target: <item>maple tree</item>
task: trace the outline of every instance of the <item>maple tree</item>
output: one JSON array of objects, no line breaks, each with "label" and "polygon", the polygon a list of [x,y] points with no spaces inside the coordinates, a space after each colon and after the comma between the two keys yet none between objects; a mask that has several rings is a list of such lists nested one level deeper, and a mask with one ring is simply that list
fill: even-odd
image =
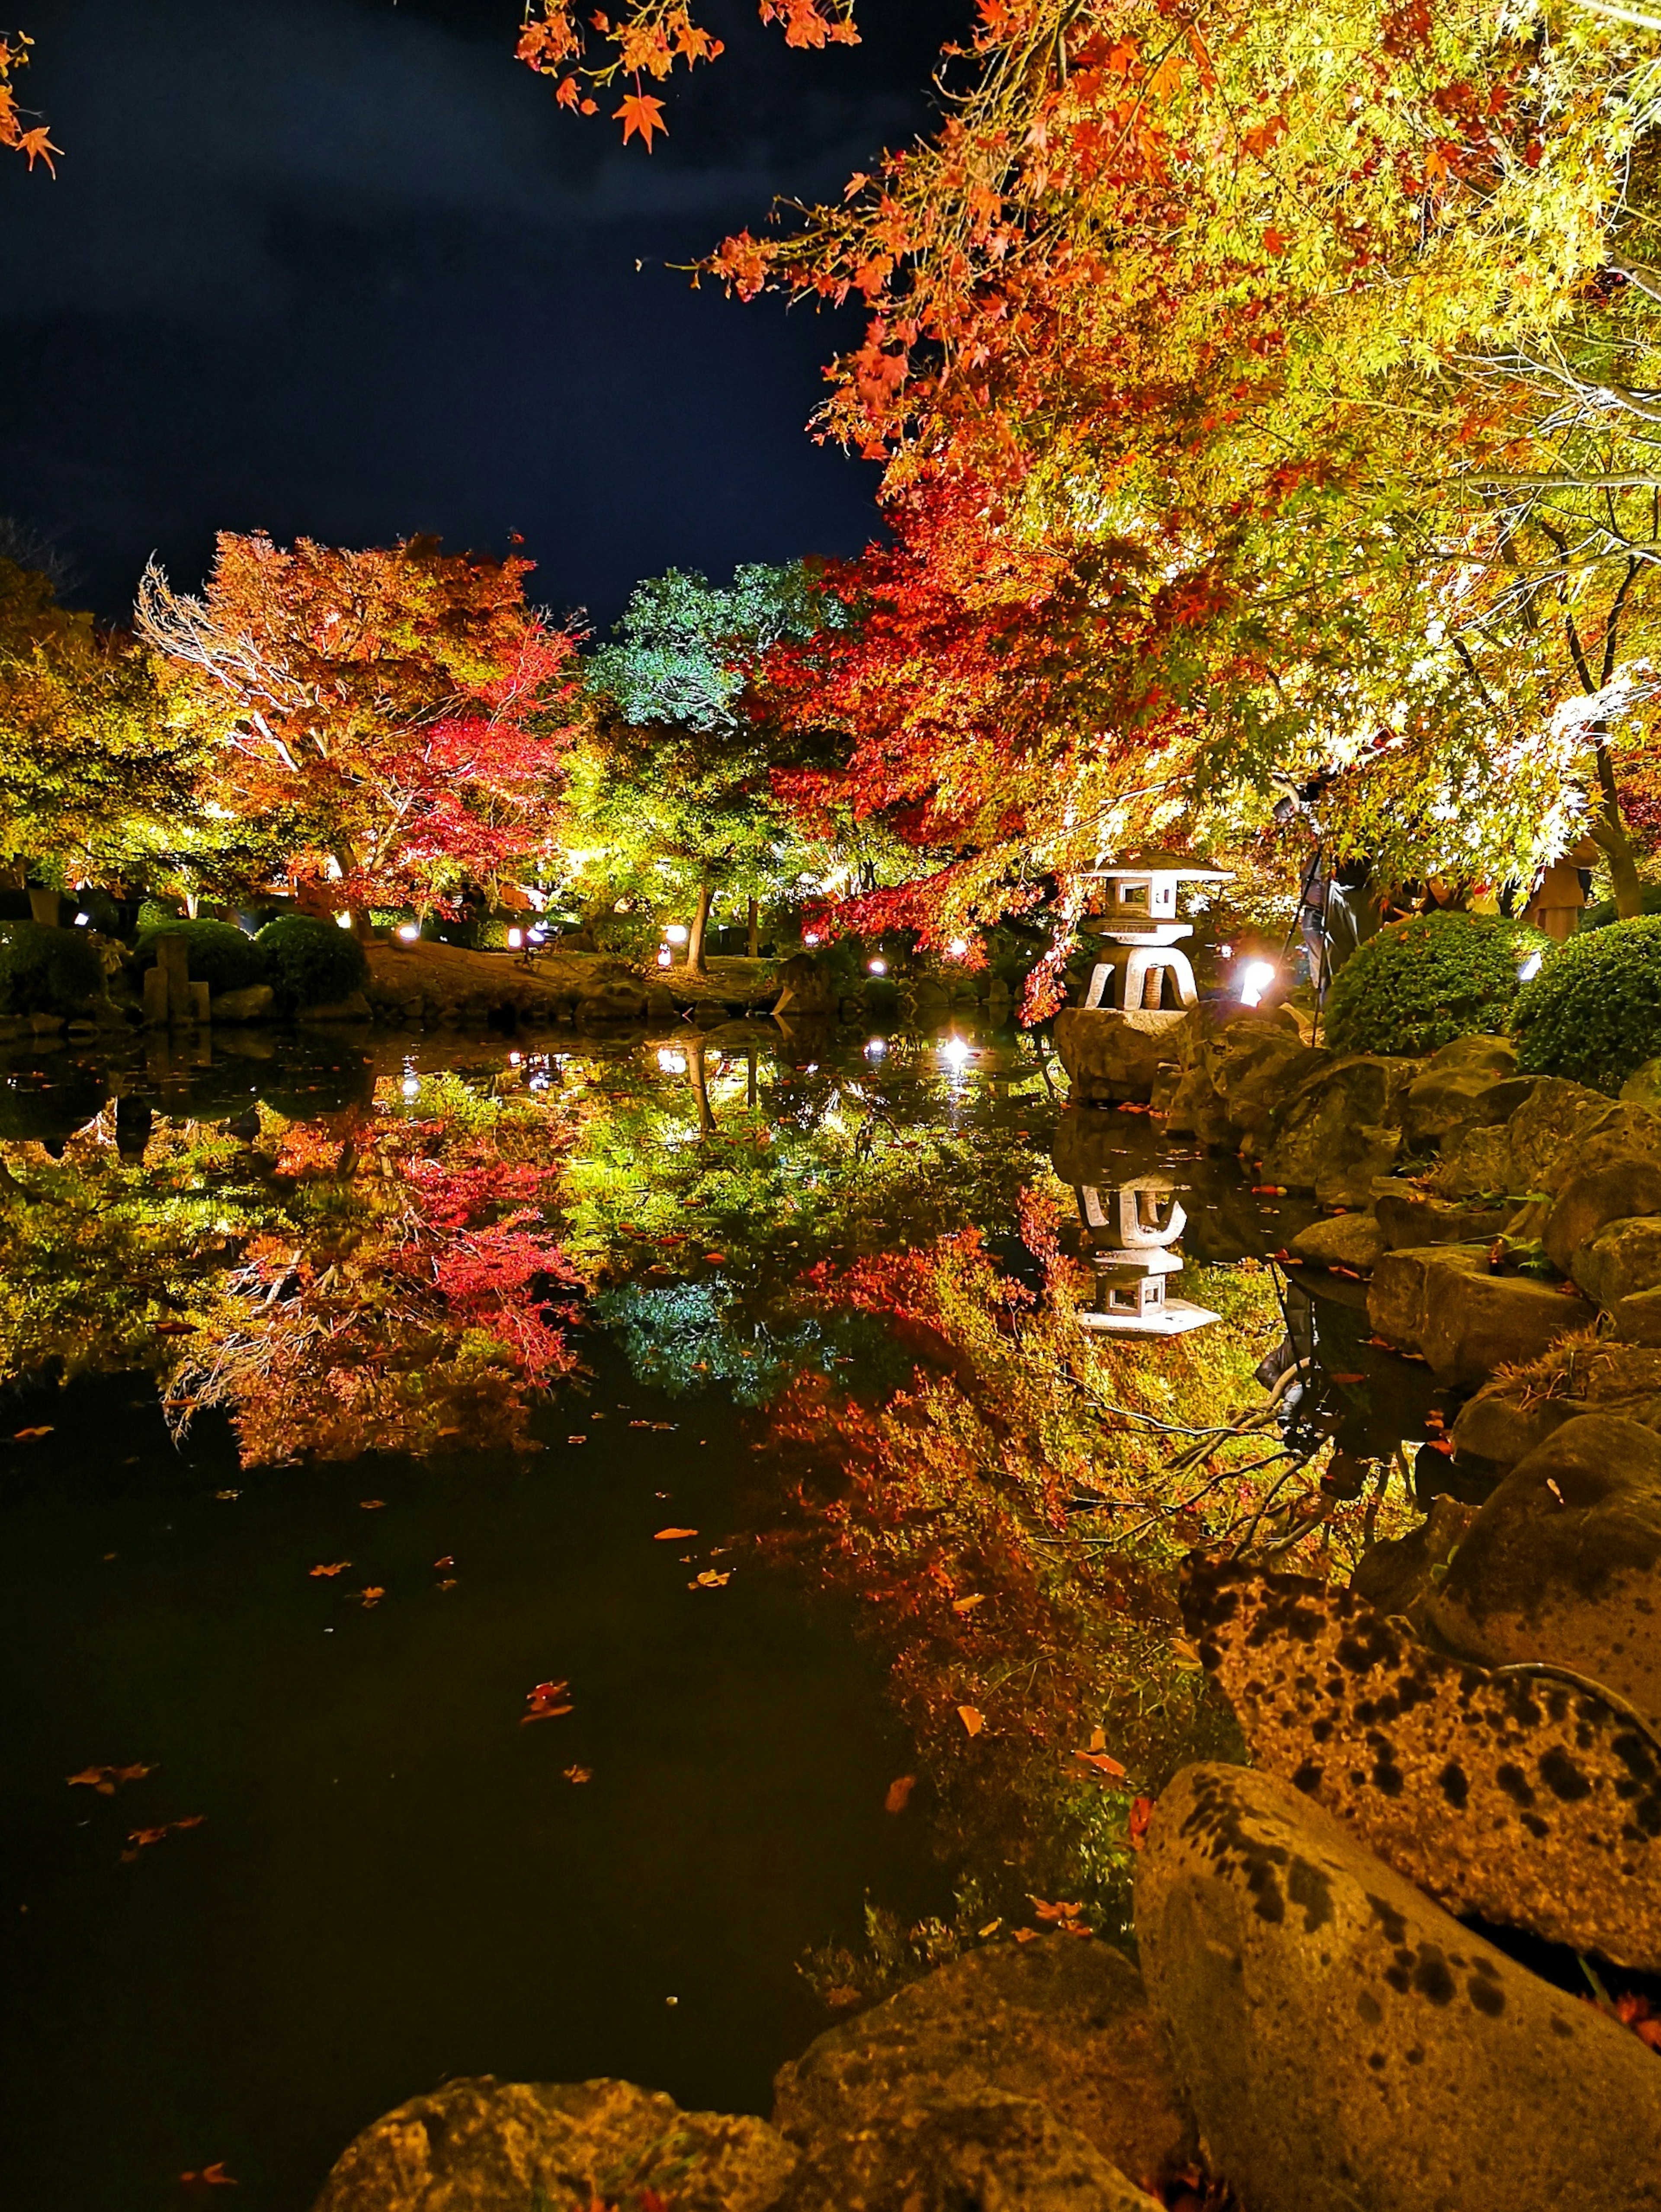
[{"label": "maple tree", "polygon": [[27,64],[32,41],[21,33],[0,37],[0,147],[21,152],[31,171],[38,161],[43,162],[48,172],[56,174],[52,156],[63,151],[52,143],[45,123],[27,124],[17,99],[16,73]]},{"label": "maple tree", "polygon": [[524,601],[527,561],[443,555],[435,539],[412,538],[388,550],[332,550],[304,539],[284,550],[263,535],[222,533],[204,595],[176,593],[152,563],[139,591],[138,632],[155,653],[178,670],[192,707],[219,719],[206,784],[207,802],[279,842],[290,880],[320,901],[344,908],[365,932],[371,902],[446,908],[462,884],[482,881],[546,849],[576,711],[575,637],[549,627]]}]

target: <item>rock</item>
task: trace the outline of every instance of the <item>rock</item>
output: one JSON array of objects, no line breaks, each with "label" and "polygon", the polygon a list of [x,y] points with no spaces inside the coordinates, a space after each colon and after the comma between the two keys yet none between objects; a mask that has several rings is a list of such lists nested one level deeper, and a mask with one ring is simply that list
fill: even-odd
[{"label": "rock", "polygon": [[1548,1255],[1562,1273],[1568,1273],[1576,1250],[1610,1222],[1661,1212],[1661,1164],[1644,1157],[1629,1155],[1607,1164],[1578,1168],[1567,1176],[1551,1206],[1544,1224],[1542,1240]]},{"label": "rock", "polygon": [[1143,2192],[1039,2101],[984,2091],[973,2098],[909,2111],[875,2140],[830,2142],[804,2161],[780,2209],[784,2212],[1162,2212],[1159,2202]]},{"label": "rock", "polygon": [[1411,1146],[1439,1142],[1447,1150],[1470,1127],[1502,1124],[1528,1094],[1535,1079],[1517,1077],[1513,1072],[1500,1073],[1475,1061],[1439,1065],[1439,1054],[1408,1087],[1403,1102],[1403,1133]]},{"label": "rock", "polygon": [[1519,1393],[1508,1377],[1490,1382],[1462,1407],[1449,1433],[1457,1455],[1482,1462],[1501,1471],[1508,1471],[1565,1422],[1585,1410],[1569,1400],[1550,1397],[1532,1390]]},{"label": "rock", "polygon": [[1451,1152],[1446,1152],[1431,1177],[1434,1189],[1445,1198],[1453,1200],[1501,1195],[1520,1191],[1524,1179],[1512,1151],[1508,1125],[1498,1127],[1480,1126],[1469,1129]]},{"label": "rock", "polygon": [[1279,1778],[1222,1765],[1185,1768],[1160,1797],[1138,1861],[1135,1920],[1150,1997],[1166,2029],[1211,2161],[1255,2212],[1531,2212],[1597,2197],[1627,2212],[1661,2209],[1661,2064],[1637,2037],[1586,2003],[1550,1987],[1475,1936]]},{"label": "rock", "polygon": [[1112,2166],[1139,2179],[1186,2162],[1189,2151],[1171,2075],[1135,1967],[1106,1944],[1056,1935],[1025,1946],[999,1945],[973,1953],[904,1988],[880,2004],[829,2030],[777,2076],[774,2124],[806,2154],[804,2166],[843,2192],[811,2200],[839,2206],[888,2203],[888,2190],[928,2114],[985,2097],[1041,2101],[1059,2124]]},{"label": "rock", "polygon": [[675,997],[666,986],[660,982],[651,982],[647,988],[645,994],[645,1007],[648,1017],[654,1022],[672,1023],[678,1018],[679,1009]]},{"label": "rock", "polygon": [[361,991],[355,991],[339,1000],[304,1006],[298,1011],[298,1018],[304,1023],[327,1023],[366,1020],[371,1018],[372,1011],[366,995]]},{"label": "rock", "polygon": [[619,980],[586,987],[575,1003],[575,1018],[579,1026],[596,1026],[611,1023],[639,1020],[646,1015],[646,997],[640,985]]},{"label": "rock", "polygon": [[1230,1127],[1250,1157],[1258,1158],[1278,1110],[1294,1091],[1335,1060],[1331,1052],[1307,1045],[1285,1008],[1274,1017],[1238,1017],[1218,1033],[1214,1079]]},{"label": "rock", "polygon": [[776,1013],[803,1017],[834,1014],[841,994],[837,980],[825,966],[806,951],[788,957],[779,964],[776,979],[780,989],[772,1010]]},{"label": "rock", "polygon": [[259,1020],[270,1018],[275,1004],[275,994],[271,987],[265,984],[254,984],[217,994],[211,1001],[212,1018],[216,1022],[234,1023]]},{"label": "rock", "polygon": [[1661,1289],[1631,1293],[1620,1299],[1611,1310],[1613,1341],[1635,1346],[1661,1347]]},{"label": "rock", "polygon": [[1323,1204],[1359,1204],[1369,1199],[1373,1178],[1388,1173],[1401,1146],[1400,1105],[1407,1087],[1421,1066],[1419,1061],[1370,1055],[1355,1055],[1330,1061],[1308,1074],[1276,1112],[1262,1160],[1263,1179],[1294,1188],[1311,1189]]},{"label": "rock", "polygon": [[1563,1336],[1590,1325],[1596,1311],[1573,1288],[1489,1272],[1486,1249],[1464,1246],[1433,1246],[1387,1252],[1375,1267],[1368,1297],[1368,1315],[1375,1331],[1400,1348],[1421,1352],[1439,1382],[1473,1385],[1486,1380],[1498,1367],[1536,1360]]},{"label": "rock", "polygon": [[1350,1586],[1383,1618],[1407,1618],[1421,1634],[1423,1609],[1452,1554],[1475,1518],[1476,1508],[1443,1493],[1431,1502],[1427,1519],[1403,1538],[1378,1541],[1366,1551],[1352,1576]]},{"label": "rock", "polygon": [[1475,1206],[1439,1198],[1409,1184],[1374,1193],[1374,1212],[1384,1246],[1389,1249],[1469,1242],[1490,1243],[1504,1231],[1512,1209]]},{"label": "rock", "polygon": [[1452,1649],[1486,1664],[1551,1662],[1631,1702],[1656,1728],[1661,1725],[1661,1438],[1652,1429],[1617,1414],[1586,1413],[1564,1424],[1514,1468],[1483,1506],[1454,1558],[1430,1609],[1433,1626]]},{"label": "rock", "polygon": [[1499,1078],[1516,1074],[1518,1064],[1517,1052],[1510,1039],[1503,1036],[1474,1034],[1455,1039],[1434,1051],[1426,1063],[1427,1073],[1482,1073]]},{"label": "rock", "polygon": [[794,2154],[766,2124],[754,2118],[683,2112],[667,2097],[609,2079],[569,2084],[499,2083],[486,2076],[455,2080],[392,2111],[362,2133],[336,2163],[317,2201],[315,2212],[527,2212],[538,2203],[560,2208],[599,2201],[625,2212],[642,2212],[651,2191],[681,2212],[765,2212],[778,2202],[796,2162]]},{"label": "rock", "polygon": [[1472,1914],[1646,1972],[1661,1966],[1661,1750],[1620,1709],[1556,1680],[1495,1674],[1429,1649],[1387,1622],[1360,1593],[1296,1574],[1265,1574],[1250,1566],[1190,1560],[1183,1590],[1183,1617],[1206,1667],[1238,1717],[1256,1763],[1319,1803],[1396,1870],[1455,1913]]},{"label": "rock", "polygon": [[1612,1103],[1604,1094],[1563,1079],[1546,1077],[1536,1083],[1528,1098],[1515,1110],[1507,1124],[1507,1139],[1518,1178],[1506,1187],[1514,1193],[1548,1188],[1551,1170],[1560,1158],[1572,1153],[1589,1129],[1609,1113]]},{"label": "rock", "polygon": [[1606,1309],[1615,1309],[1622,1300],[1661,1285],[1661,1219],[1651,1216],[1610,1219],[1572,1253],[1569,1271],[1576,1282],[1596,1304]]},{"label": "rock", "polygon": [[1185,1012],[1068,1007],[1056,1014],[1052,1032],[1056,1049],[1068,1074],[1075,1103],[1149,1099],[1161,1063],[1177,1059],[1182,1030],[1190,1018]]},{"label": "rock", "polygon": [[1661,1059],[1652,1059],[1644,1063],[1627,1079],[1619,1093],[1619,1102],[1634,1105],[1661,1116]]},{"label": "rock", "polygon": [[1370,1214],[1356,1212],[1312,1223],[1291,1239],[1290,1249],[1296,1256],[1327,1267],[1346,1267],[1369,1274],[1386,1248],[1378,1221]]}]

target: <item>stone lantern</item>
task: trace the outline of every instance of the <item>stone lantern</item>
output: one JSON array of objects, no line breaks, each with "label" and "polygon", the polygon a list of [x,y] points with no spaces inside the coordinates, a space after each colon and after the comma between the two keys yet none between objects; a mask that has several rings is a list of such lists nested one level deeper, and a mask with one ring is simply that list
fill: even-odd
[{"label": "stone lantern", "polygon": [[1090,925],[1102,941],[1083,1006],[1089,1008],[1110,1006],[1124,1012],[1158,1011],[1165,994],[1175,1000],[1174,1012],[1196,1006],[1197,994],[1192,967],[1179,942],[1191,934],[1192,924],[1177,918],[1177,890],[1182,882],[1220,882],[1232,879],[1232,872],[1187,855],[1165,851],[1129,855],[1113,867],[1091,872],[1091,878],[1108,886],[1108,910]]},{"label": "stone lantern", "polygon": [[1086,1255],[1095,1274],[1095,1304],[1079,1312],[1079,1322],[1089,1330],[1152,1338],[1173,1336],[1214,1322],[1219,1316],[1190,1302],[1166,1295],[1169,1279],[1180,1272],[1183,1262],[1172,1248],[1186,1225],[1186,1215],[1169,1177],[1153,1173],[1110,1188],[1080,1187],[1076,1190]]}]

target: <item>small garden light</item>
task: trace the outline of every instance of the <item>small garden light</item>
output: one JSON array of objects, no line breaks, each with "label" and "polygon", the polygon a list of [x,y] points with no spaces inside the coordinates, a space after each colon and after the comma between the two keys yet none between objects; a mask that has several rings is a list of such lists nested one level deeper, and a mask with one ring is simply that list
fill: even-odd
[{"label": "small garden light", "polygon": [[954,1073],[959,1073],[970,1055],[971,1047],[960,1036],[953,1036],[946,1040],[940,1047],[940,1054],[947,1062]]},{"label": "small garden light", "polygon": [[879,1061],[886,1054],[886,1042],[879,1037],[873,1037],[868,1041],[863,1049],[864,1056],[872,1062]]},{"label": "small garden light", "polygon": [[1260,1004],[1264,994],[1276,981],[1276,969],[1273,964],[1266,961],[1258,960],[1248,963],[1243,975],[1239,996],[1241,1004],[1247,1007],[1255,1007]]},{"label": "small garden light", "polygon": [[656,1055],[658,1066],[664,1073],[682,1074],[687,1073],[688,1062],[684,1054],[671,1049],[660,1048]]},{"label": "small garden light", "polygon": [[878,957],[871,959],[867,963],[867,970],[872,975],[883,976],[887,974],[887,963],[884,958]]},{"label": "small garden light", "polygon": [[418,940],[420,934],[419,926],[412,922],[406,922],[399,926],[397,934],[399,939],[405,943],[413,943]]},{"label": "small garden light", "polygon": [[660,969],[667,969],[672,964],[672,953],[668,945],[660,945],[656,957],[656,963]]},{"label": "small garden light", "polygon": [[686,926],[675,924],[666,927],[664,934],[670,945],[684,945],[689,940],[690,932]]},{"label": "small garden light", "polygon": [[951,939],[946,948],[948,957],[955,960],[960,960],[966,956],[970,949],[969,941],[965,939],[958,937]]},{"label": "small garden light", "polygon": [[804,933],[804,944],[810,948],[818,946],[821,940],[819,932],[809,931]]},{"label": "small garden light", "polygon": [[334,918],[338,926],[344,930],[350,930],[352,924],[352,918],[349,910],[338,913]]},{"label": "small garden light", "polygon": [[510,927],[507,932],[506,941],[509,950],[521,950],[525,941],[522,929],[516,927]]}]

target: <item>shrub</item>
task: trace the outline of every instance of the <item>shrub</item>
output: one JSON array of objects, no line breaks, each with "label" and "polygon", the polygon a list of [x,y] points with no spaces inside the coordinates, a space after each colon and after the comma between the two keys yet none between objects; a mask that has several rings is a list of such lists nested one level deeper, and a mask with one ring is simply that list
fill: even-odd
[{"label": "shrub", "polygon": [[175,900],[161,901],[147,897],[141,902],[137,917],[137,927],[141,933],[185,918],[179,902]]},{"label": "shrub", "polygon": [[1518,996],[1513,1024],[1522,1071],[1564,1077],[1614,1094],[1639,1066],[1661,1053],[1661,917],[1624,921],[1568,939]]},{"label": "shrub", "polygon": [[1550,949],[1544,934],[1520,923],[1442,912],[1409,919],[1381,930],[1360,945],[1334,980],[1328,994],[1323,1025],[1326,1042],[1337,1051],[1416,1055],[1429,1053],[1463,1035],[1505,1029],[1519,989],[1518,971],[1533,951]]},{"label": "shrub", "polygon": [[141,969],[155,964],[158,942],[163,937],[182,937],[187,945],[190,977],[207,982],[213,995],[243,988],[265,981],[265,964],[252,939],[233,925],[219,921],[167,919],[143,927],[136,941],[135,957]]},{"label": "shrub", "polygon": [[287,1006],[328,1004],[343,999],[361,988],[368,977],[368,963],[362,947],[354,935],[331,923],[305,915],[289,915],[277,917],[261,929],[253,942],[264,963],[265,978]]},{"label": "shrub", "polygon": [[35,1012],[66,1015],[80,1012],[88,997],[103,990],[103,967],[97,951],[81,933],[26,921],[0,921],[0,1008],[13,1014]]}]

